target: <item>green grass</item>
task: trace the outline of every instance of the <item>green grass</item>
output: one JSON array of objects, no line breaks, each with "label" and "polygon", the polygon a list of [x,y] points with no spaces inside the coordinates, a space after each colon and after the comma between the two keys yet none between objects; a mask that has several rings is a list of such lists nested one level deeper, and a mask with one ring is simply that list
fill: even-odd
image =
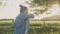
[{"label": "green grass", "polygon": [[[44,24],[43,21],[30,21],[30,30],[29,30],[29,34],[60,34],[60,27],[59,26],[60,26],[60,21],[56,22],[56,21],[46,21],[46,23],[45,23],[45,27],[43,26]],[[0,21],[0,34],[13,34],[14,28],[13,28],[13,22],[12,21]],[[41,28],[34,28],[34,27],[41,27]],[[57,27],[55,27],[56,25]],[[52,27],[52,26],[54,26]],[[33,28],[32,27],[33,27]]]}]

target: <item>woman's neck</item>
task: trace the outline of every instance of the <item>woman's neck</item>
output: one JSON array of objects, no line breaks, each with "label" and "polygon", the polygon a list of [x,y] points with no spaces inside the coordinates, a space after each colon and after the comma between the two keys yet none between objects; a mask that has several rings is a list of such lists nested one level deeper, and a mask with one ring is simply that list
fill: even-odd
[{"label": "woman's neck", "polygon": [[29,14],[27,13],[20,13],[23,14]]},{"label": "woman's neck", "polygon": [[28,14],[27,12],[23,12],[21,13]]}]

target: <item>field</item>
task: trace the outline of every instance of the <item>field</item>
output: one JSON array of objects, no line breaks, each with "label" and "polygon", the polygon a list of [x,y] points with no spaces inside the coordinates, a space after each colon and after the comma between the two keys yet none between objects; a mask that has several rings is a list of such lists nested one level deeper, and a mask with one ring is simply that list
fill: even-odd
[{"label": "field", "polygon": [[[60,34],[60,21],[45,21],[45,23],[42,21],[30,21],[30,27],[29,34]],[[0,34],[13,34],[14,29],[13,26],[13,21],[11,20],[0,20]]]}]

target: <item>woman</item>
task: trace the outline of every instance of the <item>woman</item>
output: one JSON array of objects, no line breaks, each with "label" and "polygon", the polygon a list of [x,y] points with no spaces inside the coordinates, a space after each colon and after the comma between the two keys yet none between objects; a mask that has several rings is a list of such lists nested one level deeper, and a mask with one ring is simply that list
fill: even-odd
[{"label": "woman", "polygon": [[35,16],[32,14],[28,14],[28,10],[27,7],[26,7],[22,5],[20,5],[21,9],[20,10],[20,14],[16,17],[14,25],[14,34],[27,34],[28,33],[29,25],[29,18],[33,18]]}]

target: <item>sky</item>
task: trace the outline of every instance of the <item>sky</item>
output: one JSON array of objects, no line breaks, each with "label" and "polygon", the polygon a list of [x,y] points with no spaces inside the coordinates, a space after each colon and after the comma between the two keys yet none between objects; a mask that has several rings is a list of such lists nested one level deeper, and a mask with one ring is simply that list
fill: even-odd
[{"label": "sky", "polygon": [[[16,17],[20,12],[19,13],[20,10],[19,6],[20,4],[24,5],[28,7],[28,4],[25,3],[25,1],[30,1],[28,0],[0,0],[1,1],[3,2],[2,6],[0,8],[0,19],[15,19]],[[49,14],[43,13],[45,14],[35,16],[34,20],[35,19],[41,19],[47,17],[53,16],[59,14],[60,14],[60,9],[58,5],[56,4],[54,5],[47,11],[51,11],[51,14]],[[4,7],[4,5],[5,5],[5,6]],[[31,14],[31,11],[30,12]]]},{"label": "sky", "polygon": [[[0,0],[5,3],[6,3],[6,6],[5,7],[1,6],[0,9],[0,19],[14,19],[19,13],[20,7],[19,9],[19,4],[23,4],[22,3],[24,4],[24,1],[22,0],[23,1],[19,0],[18,1],[16,0]],[[4,5],[4,4],[3,3],[3,5]]]}]

